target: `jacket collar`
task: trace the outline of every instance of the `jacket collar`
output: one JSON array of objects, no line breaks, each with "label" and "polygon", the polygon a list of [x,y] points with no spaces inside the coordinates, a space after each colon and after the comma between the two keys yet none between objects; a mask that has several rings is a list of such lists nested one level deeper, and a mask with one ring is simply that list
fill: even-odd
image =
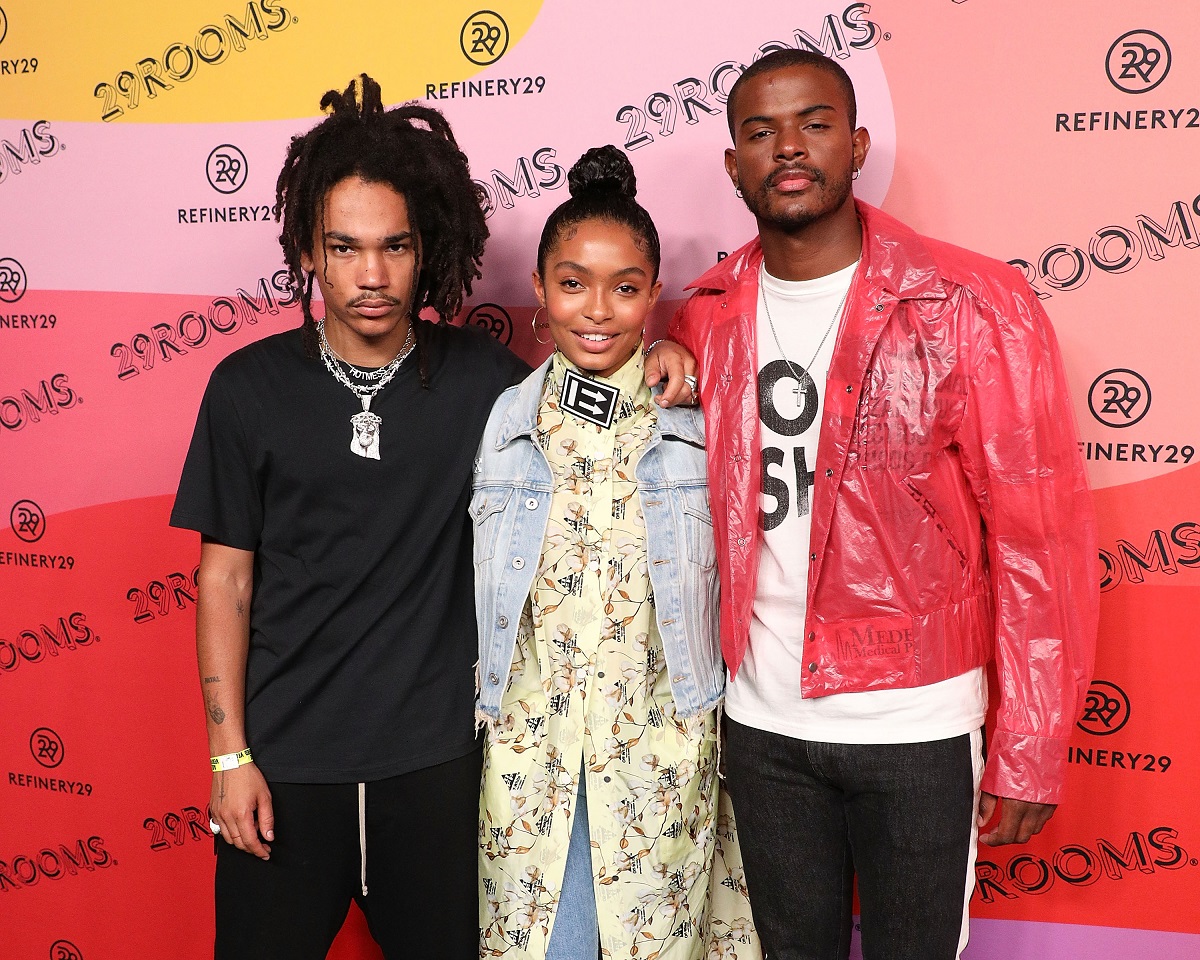
[{"label": "jacket collar", "polygon": [[[904,224],[877,208],[856,198],[855,205],[863,230],[864,239],[860,274],[868,290],[889,294],[896,299],[945,299],[947,292],[930,251],[922,238]],[[757,283],[757,272],[764,258],[758,237],[719,262],[684,288],[727,292],[744,283]]]},{"label": "jacket collar", "polygon": [[533,435],[536,429],[537,413],[546,376],[553,361],[553,352],[545,361],[512,390],[516,391],[508,400],[508,409],[497,435],[496,448],[501,449],[508,445],[514,438]]},{"label": "jacket collar", "polygon": [[[515,439],[521,437],[532,437],[536,431],[538,410],[546,377],[554,358],[552,354],[523,381],[514,388],[515,393],[509,394],[508,408],[497,434],[496,449],[502,449]],[[701,413],[698,407],[657,408],[656,433],[673,436],[700,448],[704,448],[704,427]],[[656,397],[661,391],[661,386],[652,389]]]}]

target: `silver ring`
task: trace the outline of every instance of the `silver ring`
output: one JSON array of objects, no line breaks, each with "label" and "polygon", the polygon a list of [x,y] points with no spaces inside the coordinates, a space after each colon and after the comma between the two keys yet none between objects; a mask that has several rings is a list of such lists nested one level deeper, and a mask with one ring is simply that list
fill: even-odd
[{"label": "silver ring", "polygon": [[211,832],[215,835],[219,835],[221,833],[221,829],[220,824],[216,821],[211,818],[209,824]]},{"label": "silver ring", "polygon": [[698,380],[695,376],[689,375],[683,375],[682,379],[689,387],[694,394],[698,392]]}]

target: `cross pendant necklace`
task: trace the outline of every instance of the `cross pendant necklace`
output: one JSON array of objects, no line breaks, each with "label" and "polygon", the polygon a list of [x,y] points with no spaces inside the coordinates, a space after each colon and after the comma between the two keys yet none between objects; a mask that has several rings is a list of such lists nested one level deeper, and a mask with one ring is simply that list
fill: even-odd
[{"label": "cross pendant necklace", "polygon": [[764,285],[765,261],[760,267],[759,285],[762,295],[762,300],[771,333],[781,356],[794,377],[796,384],[792,391],[796,398],[797,406],[801,406],[800,395],[802,389],[806,390],[811,377],[808,371],[815,361],[840,315],[848,297],[850,286],[848,286],[833,314],[827,327],[807,367],[798,370],[786,355],[773,323],[770,311],[768,292]]}]

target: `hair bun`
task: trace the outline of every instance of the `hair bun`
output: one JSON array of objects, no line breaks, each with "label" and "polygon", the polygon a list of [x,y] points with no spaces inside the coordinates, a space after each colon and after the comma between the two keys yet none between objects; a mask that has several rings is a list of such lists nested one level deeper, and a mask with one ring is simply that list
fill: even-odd
[{"label": "hair bun", "polygon": [[633,200],[636,196],[636,179],[633,167],[625,153],[615,146],[610,144],[600,147],[594,147],[585,152],[569,171],[568,176],[569,191],[572,197],[609,193],[617,194]]},{"label": "hair bun", "polygon": [[378,115],[384,112],[381,90],[379,83],[364,72],[350,82],[345,91],[328,90],[320,101],[321,111],[337,116],[348,115],[359,118],[371,115]]}]

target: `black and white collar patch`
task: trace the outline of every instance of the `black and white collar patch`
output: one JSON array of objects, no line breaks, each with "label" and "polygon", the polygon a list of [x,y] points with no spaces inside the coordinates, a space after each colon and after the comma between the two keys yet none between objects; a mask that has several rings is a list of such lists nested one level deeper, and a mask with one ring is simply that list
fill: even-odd
[{"label": "black and white collar patch", "polygon": [[580,376],[574,370],[568,369],[564,374],[560,399],[560,408],[578,418],[606,429],[612,424],[621,391],[615,386]]}]

